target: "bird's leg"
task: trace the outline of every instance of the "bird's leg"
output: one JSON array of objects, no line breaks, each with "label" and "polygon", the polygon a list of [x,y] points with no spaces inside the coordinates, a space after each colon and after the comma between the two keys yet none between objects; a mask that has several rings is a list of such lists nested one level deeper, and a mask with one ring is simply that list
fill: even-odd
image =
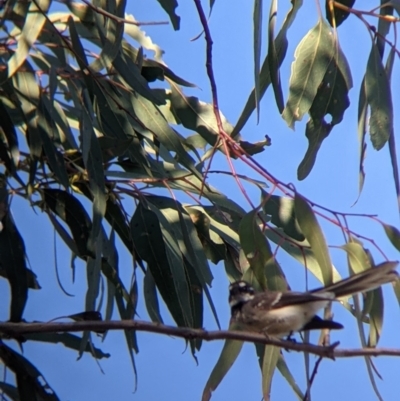
[{"label": "bird's leg", "polygon": [[297,342],[295,338],[292,337],[293,333],[294,334],[292,330],[287,336],[285,339],[287,341],[291,341],[289,342],[295,343]]}]

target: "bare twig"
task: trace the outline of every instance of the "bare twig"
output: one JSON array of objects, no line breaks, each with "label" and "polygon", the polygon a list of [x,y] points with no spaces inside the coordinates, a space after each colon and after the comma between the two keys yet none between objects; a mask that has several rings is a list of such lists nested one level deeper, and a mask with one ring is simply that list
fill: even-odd
[{"label": "bare twig", "polygon": [[318,369],[319,366],[322,361],[323,357],[319,357],[315,364],[311,377],[308,383],[308,386],[306,394],[304,396],[303,401],[309,401],[311,398],[311,387],[316,376]]},{"label": "bare twig", "polygon": [[350,357],[373,356],[400,356],[400,349],[384,348],[340,349],[335,348],[340,344],[337,342],[329,346],[321,346],[304,343],[299,343],[272,338],[268,338],[261,334],[247,332],[222,330],[210,331],[185,327],[176,327],[144,321],[120,320],[122,321],[84,321],[63,323],[57,322],[9,323],[11,322],[0,322],[0,333],[13,337],[19,338],[25,334],[38,333],[75,332],[79,331],[128,330],[148,332],[163,334],[188,339],[200,338],[207,341],[224,340],[235,340],[273,345],[286,349],[301,352],[308,352],[315,355],[332,359]]}]

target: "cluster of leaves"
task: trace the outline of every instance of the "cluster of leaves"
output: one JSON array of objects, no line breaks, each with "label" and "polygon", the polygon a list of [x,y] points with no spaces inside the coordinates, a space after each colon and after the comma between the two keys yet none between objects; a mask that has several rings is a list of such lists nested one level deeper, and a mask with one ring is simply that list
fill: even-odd
[{"label": "cluster of leaves", "polygon": [[[228,153],[220,144],[220,129],[216,122],[213,106],[183,93],[182,87],[194,87],[162,63],[162,52],[140,28],[133,16],[125,14],[126,0],[62,1],[67,10],[53,10],[52,0],[10,1],[5,2],[0,19],[0,157],[5,168],[0,187],[0,216],[2,227],[0,234],[0,274],[8,280],[11,290],[10,321],[21,322],[30,290],[41,289],[37,277],[27,266],[23,236],[13,219],[9,207],[10,194],[23,197],[44,212],[73,255],[86,263],[87,279],[85,311],[105,310],[104,319],[112,319],[115,304],[120,319],[134,319],[138,295],[138,282],[128,286],[120,279],[116,241],[120,241],[134,258],[133,270],[140,268],[144,271],[143,294],[149,317],[155,322],[163,322],[159,307],[159,294],[179,327],[203,327],[204,296],[219,324],[209,289],[213,277],[208,264],[223,261],[229,281],[244,278],[259,288],[287,289],[283,272],[274,258],[269,241],[275,243],[304,265],[322,282],[328,283],[340,277],[332,267],[323,235],[312,210],[306,200],[296,193],[293,199],[262,192],[261,208],[247,213],[240,205],[206,182],[205,163],[217,151]],[[261,68],[256,68],[256,85],[235,128],[222,116],[222,129],[248,156],[262,151],[267,142],[253,144],[242,141],[240,131],[271,83],[281,112],[290,126],[307,112],[310,116],[306,134],[311,144],[299,169],[299,178],[305,178],[310,172],[322,141],[341,120],[348,105],[347,93],[351,86],[351,78],[346,60],[329,26],[321,19],[299,44],[293,65],[289,97],[285,107],[280,86],[279,69],[287,50],[287,33],[303,1],[294,1],[278,35],[274,38],[274,13],[278,2],[272,0],[269,36],[269,52]],[[0,381],[0,388],[11,399],[55,399],[59,399],[32,363],[0,340],[0,356],[7,367],[15,373],[17,387]],[[388,75],[382,67],[383,42],[374,41],[365,79],[364,122],[368,105],[371,109],[370,129],[374,147],[381,148],[389,136],[391,120],[378,132],[373,128],[385,120],[387,93],[380,93],[381,81],[374,80],[375,73],[388,84]],[[300,394],[278,349],[257,347],[264,376],[264,394],[268,393],[273,371],[277,367]],[[108,356],[91,345],[89,332],[81,338],[71,334],[33,335],[17,339],[61,343],[80,352],[90,352],[97,358]],[[241,346],[228,342],[205,390],[206,399],[226,372],[226,357],[232,364]],[[354,272],[370,267],[373,262],[360,243],[351,238],[345,246]],[[379,337],[383,308],[379,292],[363,315],[377,321],[370,329],[370,345],[375,345]],[[158,0],[169,15],[174,28],[179,30],[179,17],[175,14],[176,2]],[[159,189],[166,189],[172,193],[181,191],[195,200],[193,205],[182,204],[175,196],[161,196]],[[126,331],[125,336],[134,369],[134,353],[137,349],[136,333]],[[121,196],[134,198],[135,210],[128,210]],[[189,344],[193,354],[201,348],[201,340],[192,339]],[[184,137],[176,128],[185,128],[190,134]],[[106,292],[101,285],[102,277],[108,282]],[[260,25],[256,24],[255,38],[260,36]],[[332,114],[331,122],[324,121],[327,114]],[[83,205],[91,204],[91,214]],[[256,50],[256,66],[260,55]],[[388,61],[388,71],[394,61]],[[152,59],[146,53],[154,52]]]}]

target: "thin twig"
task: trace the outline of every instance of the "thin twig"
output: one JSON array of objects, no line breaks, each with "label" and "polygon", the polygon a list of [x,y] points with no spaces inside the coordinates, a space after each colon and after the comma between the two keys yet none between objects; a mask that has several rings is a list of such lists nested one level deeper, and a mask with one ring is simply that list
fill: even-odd
[{"label": "thin twig", "polygon": [[319,357],[315,364],[311,377],[309,381],[307,391],[305,395],[304,396],[303,401],[307,401],[310,400],[311,392],[311,387],[316,376],[318,369],[319,366],[322,361],[323,357]]}]

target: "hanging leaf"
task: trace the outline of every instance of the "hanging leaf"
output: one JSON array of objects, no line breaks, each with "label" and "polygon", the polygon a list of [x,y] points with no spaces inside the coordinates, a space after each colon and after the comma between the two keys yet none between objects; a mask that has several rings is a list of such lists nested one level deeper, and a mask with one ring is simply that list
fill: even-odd
[{"label": "hanging leaf", "polygon": [[276,262],[267,239],[262,233],[257,223],[257,210],[253,210],[244,216],[240,224],[239,229],[240,242],[244,253],[257,280],[262,289],[277,290],[287,290],[287,285],[283,273],[277,262]]},{"label": "hanging leaf", "polygon": [[172,24],[174,28],[174,30],[179,30],[180,28],[180,17],[175,13],[175,9],[179,6],[176,0],[157,0],[165,11],[166,11],[170,18]]},{"label": "hanging leaf", "polygon": [[[296,17],[298,11],[303,4],[303,0],[291,0],[292,7],[287,14],[281,29],[278,34],[275,40],[275,50],[276,48],[278,67],[282,64],[286,54],[288,46],[287,33],[289,29]],[[238,120],[232,133],[232,137],[235,137],[243,128],[255,108],[255,90],[253,89],[249,96],[245,106]],[[268,54],[265,58],[260,71],[260,98],[262,98],[271,83],[271,77]]]},{"label": "hanging leaf", "polygon": [[226,340],[218,360],[212,371],[203,391],[202,401],[208,401],[211,399],[212,393],[216,389],[230,369],[237,358],[240,352],[244,342],[233,340]]},{"label": "hanging leaf", "polygon": [[332,266],[327,245],[323,233],[311,207],[307,202],[300,194],[296,193],[295,198],[295,209],[296,217],[302,232],[310,244],[312,250],[319,264],[324,282],[325,285],[331,284],[333,276],[332,270]]},{"label": "hanging leaf", "polygon": [[393,129],[393,109],[391,91],[388,77],[384,68],[377,45],[373,41],[371,52],[368,60],[365,78],[365,87],[366,99],[370,109],[369,129],[372,143],[375,149],[380,150],[388,140]]},{"label": "hanging leaf", "polygon": [[263,362],[262,363],[262,383],[263,397],[266,401],[270,399],[270,394],[271,390],[272,380],[279,358],[280,352],[280,348],[270,345],[265,346]]},{"label": "hanging leaf", "polygon": [[61,190],[48,188],[43,190],[45,205],[50,208],[50,210],[65,222],[69,227],[80,257],[84,258],[87,256],[95,257],[93,252],[94,251],[88,248],[88,242],[92,226],[89,216],[78,199],[66,192]]},{"label": "hanging leaf", "polygon": [[[326,17],[332,27],[337,27],[342,24],[343,21],[349,17],[350,13],[346,10],[344,10],[334,5],[332,0],[325,0],[326,10]],[[336,2],[350,8],[352,8],[356,0],[340,0]]]},{"label": "hanging leaf", "polygon": [[286,197],[282,197],[274,195],[270,195],[262,191],[262,198],[266,200],[263,204],[263,209],[266,214],[271,216],[271,223],[278,227],[282,228],[285,233],[289,236],[299,241],[303,241],[305,238],[301,231],[298,223],[296,219],[294,205],[294,200]]},{"label": "hanging leaf", "polygon": [[[185,277],[182,270],[180,276],[174,277],[171,270],[170,263],[174,261],[167,258],[166,243],[167,239],[164,238],[158,217],[153,211],[147,209],[140,203],[137,207],[135,212],[131,220],[131,229],[132,237],[136,250],[141,258],[145,261],[153,276],[158,289],[162,297],[178,326],[187,326],[193,321],[191,316],[185,315],[190,312],[189,303],[187,295],[187,286]],[[186,293],[178,294],[179,289],[178,285],[186,289]],[[187,302],[184,306],[182,302]],[[180,272],[176,268],[175,271]]]},{"label": "hanging leaf", "polygon": [[289,97],[282,115],[289,127],[294,128],[295,121],[300,121],[302,118],[310,109],[330,63],[334,56],[335,46],[334,36],[329,27],[324,21],[320,20],[315,27],[311,29],[298,45],[295,52],[295,60],[292,64],[289,86]]},{"label": "hanging leaf", "polygon": [[36,397],[44,401],[59,401],[59,399],[52,388],[46,381],[42,373],[30,362],[24,357],[13,350],[0,341],[0,356],[5,366],[15,374],[18,391],[21,401],[25,400],[29,400]]}]

